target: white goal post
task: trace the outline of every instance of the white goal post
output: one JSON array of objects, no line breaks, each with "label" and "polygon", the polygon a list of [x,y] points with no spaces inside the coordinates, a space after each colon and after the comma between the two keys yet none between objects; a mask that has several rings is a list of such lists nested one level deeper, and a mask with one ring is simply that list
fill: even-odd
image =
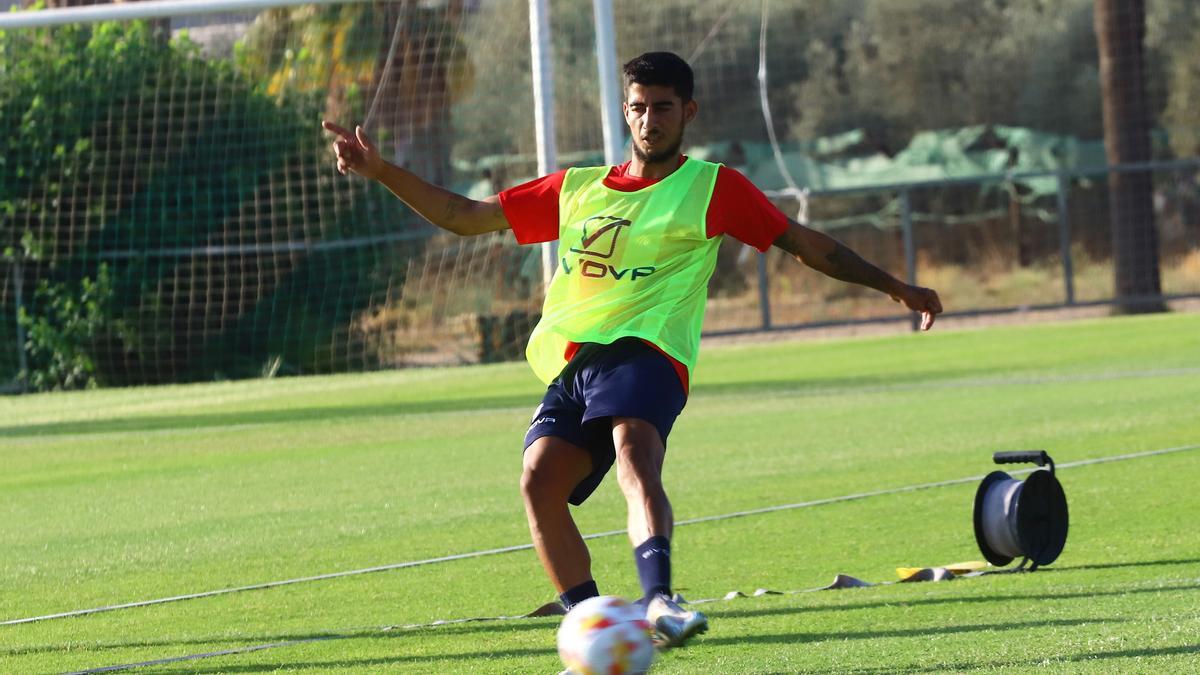
[{"label": "white goal post", "polygon": [[0,29],[13,29],[57,26],[78,23],[207,15],[237,12],[249,12],[274,8],[307,5],[323,5],[365,3],[371,0],[312,0],[305,2],[294,0],[148,0],[147,2],[131,3],[116,3],[26,11],[0,13]]}]

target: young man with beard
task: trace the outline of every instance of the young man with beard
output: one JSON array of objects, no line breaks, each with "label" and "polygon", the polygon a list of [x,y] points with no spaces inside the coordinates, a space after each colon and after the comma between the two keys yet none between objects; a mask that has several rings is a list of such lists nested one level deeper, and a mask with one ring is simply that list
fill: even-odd
[{"label": "young man with beard", "polygon": [[698,113],[691,68],[676,54],[652,51],[624,64],[625,116],[632,137],[633,159],[618,167],[569,168],[477,201],[448,192],[384,161],[360,128],[354,133],[327,122],[325,128],[339,135],[334,144],[338,170],[377,180],[433,224],[463,236],[510,229],[521,245],[560,240],[560,265],[547,291],[542,319],[532,333],[526,354],[531,367],[549,387],[526,435],[521,488],[535,550],[566,608],[600,593],[591,574],[589,552],[567,506],[582,504],[613,464],[628,508],[628,529],[648,615],[663,646],[674,647],[708,628],[704,614],[684,609],[671,600],[670,544],[674,517],[661,480],[667,438],[686,401],[691,371],[696,362],[707,288],[722,236],[731,236],[762,251],[777,245],[811,268],[838,279],[875,288],[922,315],[922,330],[928,330],[942,309],[936,291],[902,283],[830,237],[790,220],[741,174],[726,167],[680,155],[684,132]]}]

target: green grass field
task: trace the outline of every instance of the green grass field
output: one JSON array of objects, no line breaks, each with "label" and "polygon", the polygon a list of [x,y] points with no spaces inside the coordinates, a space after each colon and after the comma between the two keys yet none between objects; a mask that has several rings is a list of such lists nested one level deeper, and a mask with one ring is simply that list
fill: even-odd
[{"label": "green grass field", "polygon": [[[523,364],[0,398],[0,621],[526,544],[528,537],[519,494],[520,440],[542,389]],[[1046,448],[1059,463],[1200,444],[1200,315],[1184,314],[867,339],[710,348],[701,359],[690,402],[672,434],[665,478],[679,520],[986,474],[996,450]],[[1199,449],[1060,470],[1073,520],[1064,554],[1045,571],[917,584],[742,598],[705,604],[712,630],[686,648],[660,656],[655,673],[1026,671],[1045,667],[1057,672],[1200,672],[1200,453]],[[557,673],[553,617],[392,629],[444,619],[522,614],[554,597],[531,550],[37,622],[0,625],[0,672],[24,674],[80,670],[267,645],[272,648],[139,668],[136,672],[386,672]],[[689,599],[720,598],[730,591],[799,590],[826,585],[839,571],[872,581],[896,580],[895,568],[980,559],[970,524],[975,482],[682,526],[674,539],[675,587]],[[613,535],[591,541],[595,572],[602,592],[630,596],[639,593],[628,540]],[[620,530],[624,504],[611,477],[576,515],[584,533]]]}]

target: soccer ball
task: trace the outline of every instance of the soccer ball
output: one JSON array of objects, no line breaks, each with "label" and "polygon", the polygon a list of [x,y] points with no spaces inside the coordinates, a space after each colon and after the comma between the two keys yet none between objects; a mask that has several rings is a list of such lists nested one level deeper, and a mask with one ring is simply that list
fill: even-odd
[{"label": "soccer ball", "polygon": [[647,672],[655,655],[652,638],[652,630],[642,609],[614,596],[601,596],[591,598],[573,607],[563,620],[557,635],[558,652],[563,662],[571,673],[578,675],[620,675]]}]

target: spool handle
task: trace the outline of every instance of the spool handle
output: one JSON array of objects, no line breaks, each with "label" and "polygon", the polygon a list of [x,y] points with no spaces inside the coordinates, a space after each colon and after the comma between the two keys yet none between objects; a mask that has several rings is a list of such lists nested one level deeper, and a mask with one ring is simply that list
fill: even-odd
[{"label": "spool handle", "polygon": [[1055,469],[1053,461],[1045,450],[1034,450],[1032,451],[1007,451],[994,453],[993,459],[996,464],[1027,463],[1033,463],[1040,467],[1049,466],[1051,474],[1054,474]]}]

